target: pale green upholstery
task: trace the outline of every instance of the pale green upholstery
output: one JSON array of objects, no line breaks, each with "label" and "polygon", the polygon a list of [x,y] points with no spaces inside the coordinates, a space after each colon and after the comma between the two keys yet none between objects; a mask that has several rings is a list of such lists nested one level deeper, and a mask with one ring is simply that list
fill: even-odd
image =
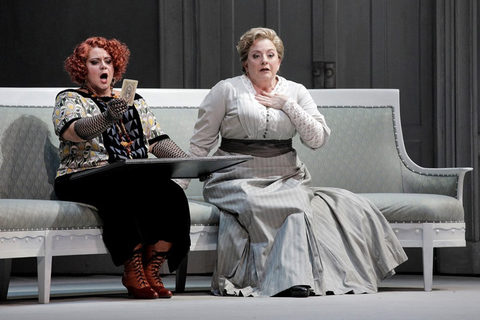
[{"label": "pale green upholstery", "polygon": [[394,193],[367,193],[362,195],[372,201],[380,210],[390,223],[406,223],[439,222],[449,223],[454,222],[464,222],[464,211],[461,202],[455,198],[447,196],[435,194]]},{"label": "pale green upholstery", "polygon": [[16,231],[43,230],[48,229],[57,230],[61,230],[85,228],[102,228],[102,223],[96,212],[96,208],[87,204],[64,201],[57,201],[34,199],[22,199],[22,202],[17,199],[0,199],[0,214],[2,231]]},{"label": "pale green upholstery", "polygon": [[0,106],[0,231],[23,231],[44,229],[101,228],[101,222],[94,207],[78,203],[57,201],[53,191],[53,182],[58,162],[57,149],[54,145],[53,126],[50,126],[52,107],[36,107]]},{"label": "pale green upholstery", "polygon": [[327,186],[344,188],[354,192],[403,192],[401,168],[396,148],[394,133],[392,129],[392,112],[390,108],[322,107],[318,110],[323,114],[332,132],[330,139],[326,145],[318,150],[304,150],[305,148],[297,144],[297,150],[301,158],[305,161],[313,176],[312,186]]},{"label": "pale green upholstery", "polygon": [[457,196],[458,173],[444,173],[430,174],[417,172],[407,166],[400,151],[397,133],[398,127],[395,123],[394,110],[393,106],[335,106],[331,107],[323,106],[318,108],[325,117],[328,124],[333,131],[328,144],[319,150],[310,150],[296,142],[296,149],[312,173],[312,186],[323,186],[343,188],[361,194],[374,202],[390,222],[464,222],[464,213],[462,205]]},{"label": "pale green upholstery", "polygon": [[[149,102],[151,108],[160,124],[162,130],[168,134],[170,138],[176,142],[182,150],[187,150],[189,145],[189,140],[193,133],[193,129],[197,118],[198,106],[192,105],[177,106],[153,105]],[[202,190],[202,184],[197,180],[192,180],[186,192],[186,195],[194,199],[203,199]]]},{"label": "pale green upholstery", "polygon": [[195,226],[196,225],[202,225],[209,226],[218,225],[219,219],[219,209],[215,206],[211,204],[207,203],[203,201],[198,201],[193,199],[189,199],[189,204],[191,216],[191,224]]}]

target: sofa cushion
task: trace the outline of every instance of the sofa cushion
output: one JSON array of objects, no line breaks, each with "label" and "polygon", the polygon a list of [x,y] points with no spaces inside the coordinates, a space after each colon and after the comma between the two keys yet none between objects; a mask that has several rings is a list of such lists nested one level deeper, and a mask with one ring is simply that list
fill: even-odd
[{"label": "sofa cushion", "polygon": [[195,199],[189,198],[189,204],[191,220],[191,225],[219,225],[219,209],[214,205],[201,200],[197,200]]},{"label": "sofa cushion", "polygon": [[97,213],[95,207],[85,204],[65,201],[47,200],[19,199],[0,199],[0,231],[18,231],[60,229],[102,228],[102,222]]},{"label": "sofa cushion", "polygon": [[430,222],[464,222],[464,211],[462,205],[458,199],[451,197],[442,195],[432,194],[396,193],[362,193],[361,195],[370,200],[377,206],[389,222],[403,222],[407,223]]},{"label": "sofa cushion", "polygon": [[[29,199],[0,199],[0,231],[18,231],[37,230],[60,229],[102,228],[103,224],[97,213],[95,207],[86,204],[66,201],[39,200]],[[200,200],[189,199],[189,203],[192,225],[218,225],[219,219],[219,211],[217,207],[213,205]]]},{"label": "sofa cushion", "polygon": [[[431,194],[378,193],[361,193],[361,195],[373,202],[386,218],[390,222],[418,223],[419,222],[464,222],[464,212],[461,203],[455,198],[447,196]],[[218,225],[219,221],[219,209],[213,205],[203,201],[198,197],[190,197],[189,202],[192,225]]]}]

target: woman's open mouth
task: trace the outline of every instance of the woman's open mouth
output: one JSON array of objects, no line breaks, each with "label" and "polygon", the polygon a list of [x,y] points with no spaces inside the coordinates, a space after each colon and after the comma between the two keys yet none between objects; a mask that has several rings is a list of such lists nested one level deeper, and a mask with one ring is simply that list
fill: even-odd
[{"label": "woman's open mouth", "polygon": [[103,83],[106,83],[108,79],[108,74],[106,73],[102,73],[104,74],[101,74],[100,78]]}]

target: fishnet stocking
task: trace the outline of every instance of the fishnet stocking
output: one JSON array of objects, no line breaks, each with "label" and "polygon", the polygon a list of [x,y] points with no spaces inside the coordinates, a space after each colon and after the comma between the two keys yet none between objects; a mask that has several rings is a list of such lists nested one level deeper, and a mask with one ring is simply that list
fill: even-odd
[{"label": "fishnet stocking", "polygon": [[89,117],[82,118],[76,121],[74,125],[74,131],[81,139],[85,140],[89,140],[99,135],[109,127],[117,120],[121,119],[124,112],[127,111],[127,107],[126,102],[122,99],[113,99],[107,103],[107,109],[105,112]]},{"label": "fishnet stocking", "polygon": [[181,158],[188,157],[188,155],[181,149],[178,146],[174,141],[169,138],[158,141],[152,148],[152,152],[156,157],[161,158]]}]

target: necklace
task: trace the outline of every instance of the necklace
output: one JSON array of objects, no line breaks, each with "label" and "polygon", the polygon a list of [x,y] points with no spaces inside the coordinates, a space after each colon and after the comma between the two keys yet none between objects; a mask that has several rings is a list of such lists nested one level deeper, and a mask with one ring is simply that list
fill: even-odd
[{"label": "necklace", "polygon": [[120,120],[120,127],[116,121],[115,125],[117,129],[119,137],[121,141],[120,143],[126,150],[127,154],[130,159],[133,159],[131,155],[131,146],[133,142],[127,132],[122,120]]},{"label": "necklace", "polygon": [[[125,149],[129,158],[133,159],[132,155],[131,154],[131,146],[133,143],[127,131],[123,122],[123,118],[122,120],[121,118],[119,122],[115,122],[115,126],[120,140],[120,143]],[[86,89],[88,93],[92,98],[94,100],[103,106],[106,107],[105,102],[96,94],[92,92],[88,86],[89,85],[84,84],[81,88]],[[112,89],[111,94],[112,98],[117,98],[113,90]]]}]

